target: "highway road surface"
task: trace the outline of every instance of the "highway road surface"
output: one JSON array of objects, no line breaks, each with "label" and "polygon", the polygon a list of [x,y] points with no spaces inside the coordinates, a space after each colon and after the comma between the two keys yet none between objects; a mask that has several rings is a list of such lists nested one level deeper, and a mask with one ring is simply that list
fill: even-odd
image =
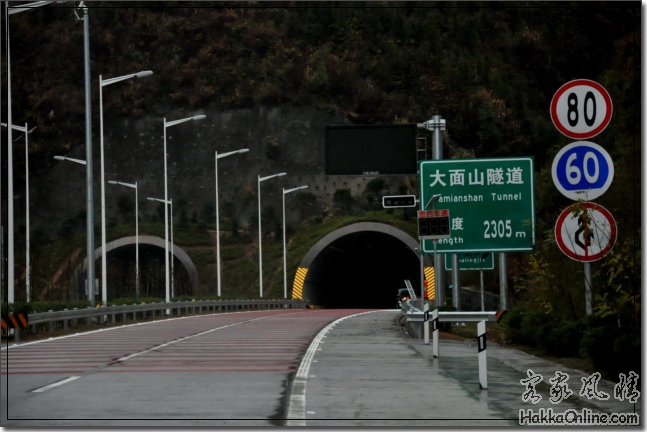
[{"label": "highway road surface", "polygon": [[[441,340],[439,358],[434,358],[430,346],[404,333],[399,310],[317,310],[256,311],[192,316],[117,327],[2,348],[2,386],[1,427],[216,427],[220,428],[253,427],[282,428],[287,426],[320,428],[357,427],[417,428],[480,427],[502,428],[519,425],[522,412],[545,410],[576,413],[622,413],[640,418],[643,404],[611,397],[599,401],[579,389],[593,375],[496,344],[488,345],[488,390],[479,389],[477,339]],[[569,378],[570,396],[555,404],[550,379],[558,373]],[[544,378],[532,393],[543,396],[539,402],[523,400],[527,387],[523,382],[531,369]],[[614,381],[596,380],[597,389],[614,395]]]},{"label": "highway road surface", "polygon": [[360,312],[355,310],[273,310],[193,316],[105,329],[10,347],[2,346],[2,425],[14,427],[63,426],[220,426],[281,426],[285,422],[287,393],[291,378],[311,341],[322,328],[338,318]]}]

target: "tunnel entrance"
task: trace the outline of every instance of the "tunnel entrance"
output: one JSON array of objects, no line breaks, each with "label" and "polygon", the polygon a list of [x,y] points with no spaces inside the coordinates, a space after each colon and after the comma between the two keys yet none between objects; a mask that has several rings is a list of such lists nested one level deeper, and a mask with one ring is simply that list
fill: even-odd
[{"label": "tunnel entrance", "polygon": [[[404,279],[409,279],[414,287],[420,287],[420,262],[417,250],[419,242],[401,230],[385,224],[369,222],[364,222],[346,226],[327,235],[312,248],[301,262],[300,269],[305,275],[302,286],[302,298],[321,308],[395,308],[397,304],[397,289],[405,287]],[[300,286],[297,273],[293,297]],[[425,255],[425,266],[428,259]]]},{"label": "tunnel entrance", "polygon": [[[142,234],[138,238],[134,236],[125,237],[106,243],[106,257],[108,274],[108,298],[135,297],[135,255],[136,243],[139,243],[140,297],[165,297],[165,261],[164,257],[165,243],[163,238]],[[171,276],[173,284],[173,292],[174,296],[197,293],[198,283],[198,272],[192,260],[184,250],[176,245],[168,246],[173,254],[172,266],[173,272]],[[86,277],[87,257],[75,270],[70,281],[71,293],[76,299],[83,299],[87,297],[86,290]],[[100,259],[103,252],[102,248],[96,248],[95,253],[95,274],[98,284],[101,279],[101,272]],[[100,286],[97,291],[101,293]]]}]

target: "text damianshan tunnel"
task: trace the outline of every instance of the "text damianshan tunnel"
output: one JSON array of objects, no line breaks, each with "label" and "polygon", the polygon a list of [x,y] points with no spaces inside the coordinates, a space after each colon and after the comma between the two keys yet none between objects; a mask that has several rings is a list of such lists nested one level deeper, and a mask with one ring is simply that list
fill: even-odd
[{"label": "text damianshan tunnel", "polygon": [[[309,250],[300,263],[295,276],[292,293],[292,299],[305,299],[317,307],[328,308],[397,308],[397,289],[405,287],[405,279],[410,280],[418,296],[421,273],[419,249],[420,242],[403,231],[386,224],[371,222],[360,222],[343,227],[326,235]],[[431,268],[431,257],[424,255],[425,275]]]}]

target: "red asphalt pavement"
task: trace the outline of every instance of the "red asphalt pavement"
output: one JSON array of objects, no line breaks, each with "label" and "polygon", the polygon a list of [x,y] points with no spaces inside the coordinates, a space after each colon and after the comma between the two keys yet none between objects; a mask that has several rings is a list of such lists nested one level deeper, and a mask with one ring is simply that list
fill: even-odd
[{"label": "red asphalt pavement", "polygon": [[307,347],[320,330],[333,320],[362,310],[272,310],[192,316],[119,327],[110,327],[97,331],[11,346],[2,349],[2,424],[6,426],[153,426],[157,425],[216,426],[231,425],[238,426],[277,425],[285,414],[285,390]]}]

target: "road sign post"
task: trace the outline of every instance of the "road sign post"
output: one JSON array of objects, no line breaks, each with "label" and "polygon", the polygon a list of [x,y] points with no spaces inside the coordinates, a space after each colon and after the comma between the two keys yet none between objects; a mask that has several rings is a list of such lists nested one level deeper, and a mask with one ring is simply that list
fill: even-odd
[{"label": "road sign post", "polygon": [[[434,195],[439,195],[438,204],[449,211],[451,237],[437,240],[438,253],[524,251],[533,250],[535,239],[534,182],[533,160],[530,156],[522,158],[476,159],[462,159],[421,161],[420,166],[420,183],[421,187],[420,202],[425,203]],[[423,252],[434,253],[433,242],[426,239],[423,243]]]},{"label": "road sign post", "polygon": [[[559,248],[570,258],[584,262],[586,311],[587,316],[592,314],[592,304],[591,261],[598,259],[608,252],[615,242],[616,233],[615,222],[608,211],[592,203],[584,202],[584,206],[574,223],[577,211],[565,210],[558,219],[555,230],[555,234]],[[604,87],[597,82],[585,79],[579,79],[568,82],[560,87],[552,98],[550,106],[550,115],[554,125],[565,136],[576,139],[586,139],[591,138],[602,132],[609,125],[613,112],[613,106],[610,95]],[[614,171],[612,160],[603,148],[592,142],[582,141],[573,143],[562,148],[553,161],[552,176],[556,187],[565,196],[574,200],[590,200],[601,196],[608,188],[612,182]],[[593,241],[596,234],[588,228],[591,222],[598,223],[605,228],[609,226],[609,232],[598,232],[598,251]]]}]

